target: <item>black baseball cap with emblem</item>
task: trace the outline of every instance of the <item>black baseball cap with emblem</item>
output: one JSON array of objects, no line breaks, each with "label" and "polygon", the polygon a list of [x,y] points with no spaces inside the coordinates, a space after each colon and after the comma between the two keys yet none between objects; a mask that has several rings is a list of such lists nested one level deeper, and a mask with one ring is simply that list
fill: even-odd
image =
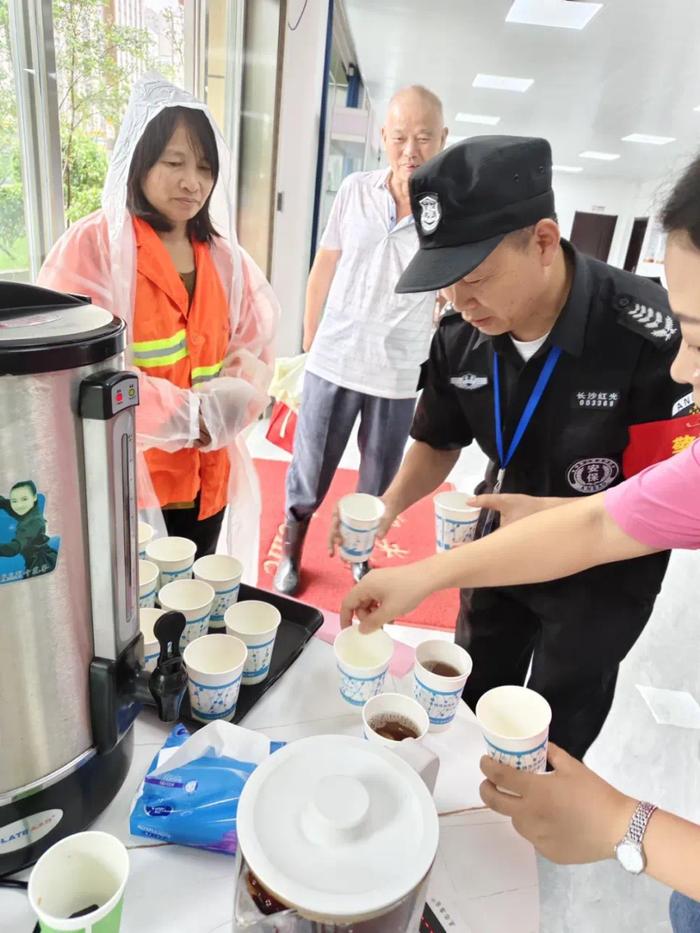
[{"label": "black baseball cap with emblem", "polygon": [[417,169],[410,179],[410,199],[421,247],[398,280],[396,292],[405,293],[430,291],[451,285],[471,272],[499,245],[506,235],[554,215],[554,196],[551,185],[552,171],[551,147],[548,141],[542,138],[503,136],[473,137],[453,145]]}]

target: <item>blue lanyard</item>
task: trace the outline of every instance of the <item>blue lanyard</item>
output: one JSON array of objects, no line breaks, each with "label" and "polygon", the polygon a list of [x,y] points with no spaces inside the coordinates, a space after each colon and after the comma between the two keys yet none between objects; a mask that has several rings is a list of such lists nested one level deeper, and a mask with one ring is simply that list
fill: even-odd
[{"label": "blue lanyard", "polygon": [[501,411],[499,367],[499,355],[494,351],[493,366],[494,396],[495,427],[496,441],[499,458],[499,486],[506,468],[511,461],[538,405],[555,367],[561,354],[561,348],[552,345],[533,390],[525,406],[511,441],[507,454],[504,457],[503,434]]}]

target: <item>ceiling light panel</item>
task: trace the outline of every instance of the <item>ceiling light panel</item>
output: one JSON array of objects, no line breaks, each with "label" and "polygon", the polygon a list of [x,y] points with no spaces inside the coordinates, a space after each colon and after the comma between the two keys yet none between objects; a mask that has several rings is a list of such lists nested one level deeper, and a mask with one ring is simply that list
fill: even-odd
[{"label": "ceiling light panel", "polygon": [[586,150],[578,154],[583,158],[594,159],[604,161],[613,161],[620,158],[620,154]]},{"label": "ceiling light panel", "polygon": [[583,171],[583,166],[578,166],[558,165],[556,164],[552,166],[554,172],[569,173],[579,173]]},{"label": "ceiling light panel", "polygon": [[673,137],[661,136],[639,133],[634,133],[622,138],[622,141],[631,143],[648,144],[662,146],[673,142],[677,139]]},{"label": "ceiling light panel", "polygon": [[522,93],[526,92],[534,83],[534,79],[484,74],[478,73],[474,80],[472,86],[478,88],[512,91]]},{"label": "ceiling light panel", "polygon": [[603,3],[579,2],[570,2],[570,0],[514,0],[506,18],[506,22],[582,30],[602,7]]},{"label": "ceiling light panel", "polygon": [[481,114],[475,114],[460,112],[456,114],[455,119],[460,122],[472,123],[477,124],[495,126],[500,122],[500,116],[487,115]]}]

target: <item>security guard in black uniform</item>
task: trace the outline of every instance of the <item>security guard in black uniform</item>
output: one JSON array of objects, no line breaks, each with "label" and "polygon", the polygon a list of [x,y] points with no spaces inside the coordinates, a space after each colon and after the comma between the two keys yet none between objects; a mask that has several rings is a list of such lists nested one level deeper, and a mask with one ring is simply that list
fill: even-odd
[{"label": "security guard in black uniform", "polygon": [[[482,490],[559,499],[597,493],[621,481],[630,425],[666,421],[685,412],[692,402],[668,374],[680,337],[662,287],[582,254],[560,238],[554,212],[550,145],[543,139],[496,136],[473,138],[456,144],[417,170],[410,183],[412,207],[421,241],[418,253],[398,283],[399,293],[446,289],[456,309],[442,318],[421,377],[422,392],[411,433],[416,441],[385,498],[388,510],[400,511],[441,483],[464,447],[475,440],[491,460]],[[523,684],[532,663],[528,685],[546,697],[554,710],[550,737],[574,756],[582,757],[600,730],[612,703],[619,665],[646,625],[667,567],[667,552],[601,567],[549,584],[463,591],[455,640],[469,650],[475,664],[463,696],[472,709],[483,692],[499,684]],[[498,513],[481,514],[480,533],[487,533],[498,522]]]}]

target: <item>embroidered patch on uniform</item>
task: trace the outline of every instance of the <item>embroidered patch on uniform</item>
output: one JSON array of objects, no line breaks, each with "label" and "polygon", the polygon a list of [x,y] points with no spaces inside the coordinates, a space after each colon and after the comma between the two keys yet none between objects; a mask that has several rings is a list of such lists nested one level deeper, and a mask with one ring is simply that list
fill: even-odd
[{"label": "embroidered patch on uniform", "polygon": [[437,228],[442,217],[442,213],[438,195],[434,193],[425,193],[418,201],[421,207],[421,213],[420,222],[423,233],[428,234],[432,234]]},{"label": "embroidered patch on uniform", "polygon": [[678,399],[674,404],[672,408],[672,418],[683,412],[693,407],[694,403],[693,393],[691,392],[686,395]]},{"label": "embroidered patch on uniform", "polygon": [[618,308],[623,311],[625,322],[632,329],[658,343],[666,343],[678,333],[678,326],[670,312],[666,311],[659,311],[628,296],[619,296],[616,302]]},{"label": "embroidered patch on uniform", "polygon": [[572,488],[581,493],[592,494],[600,492],[610,486],[620,473],[619,466],[615,461],[608,458],[587,458],[574,463],[567,472],[567,481]]},{"label": "embroidered patch on uniform", "polygon": [[450,378],[450,383],[459,389],[474,390],[484,387],[488,384],[488,377],[484,376],[479,376],[472,373],[467,373]]},{"label": "embroidered patch on uniform", "polygon": [[620,400],[620,393],[613,391],[606,392],[604,391],[580,391],[575,394],[573,401],[573,407],[577,409],[611,409],[616,407]]}]

